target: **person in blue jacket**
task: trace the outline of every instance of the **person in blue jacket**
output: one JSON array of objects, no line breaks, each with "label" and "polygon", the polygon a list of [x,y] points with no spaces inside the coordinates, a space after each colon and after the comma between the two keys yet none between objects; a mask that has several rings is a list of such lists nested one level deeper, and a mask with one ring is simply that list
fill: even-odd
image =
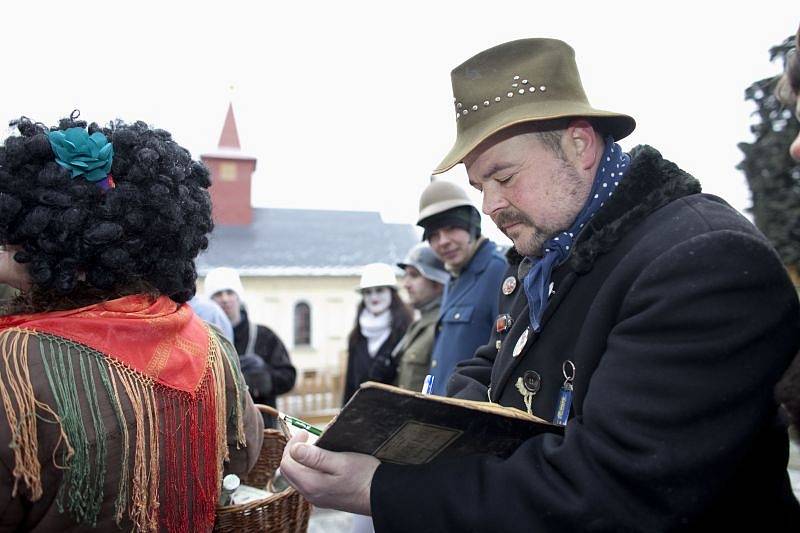
[{"label": "person in blue jacket", "polygon": [[472,358],[476,349],[487,342],[495,325],[498,312],[498,295],[508,263],[496,244],[481,234],[481,220],[480,215],[463,190],[455,184],[445,181],[433,181],[423,192],[420,199],[418,225],[424,229],[423,240],[428,241],[435,254],[442,260],[451,277],[445,288],[437,328],[437,333],[432,355],[430,373],[434,378],[432,394],[445,395],[447,384],[458,362]]}]

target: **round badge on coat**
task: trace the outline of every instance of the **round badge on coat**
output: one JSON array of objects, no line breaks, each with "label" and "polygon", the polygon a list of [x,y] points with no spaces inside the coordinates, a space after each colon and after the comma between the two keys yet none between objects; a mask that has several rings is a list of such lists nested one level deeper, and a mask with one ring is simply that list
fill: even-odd
[{"label": "round badge on coat", "polygon": [[515,291],[517,284],[517,279],[513,276],[508,276],[504,281],[502,285],[502,291],[504,295],[509,295]]},{"label": "round badge on coat", "polygon": [[518,339],[514,347],[512,354],[513,358],[519,356],[526,344],[528,339],[530,328],[526,328]]}]

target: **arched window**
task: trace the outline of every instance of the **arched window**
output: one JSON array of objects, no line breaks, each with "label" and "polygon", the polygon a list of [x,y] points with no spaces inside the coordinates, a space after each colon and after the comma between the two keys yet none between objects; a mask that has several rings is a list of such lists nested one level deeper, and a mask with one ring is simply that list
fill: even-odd
[{"label": "arched window", "polygon": [[309,304],[305,302],[298,302],[294,308],[294,346],[309,346],[311,343],[311,312]]}]

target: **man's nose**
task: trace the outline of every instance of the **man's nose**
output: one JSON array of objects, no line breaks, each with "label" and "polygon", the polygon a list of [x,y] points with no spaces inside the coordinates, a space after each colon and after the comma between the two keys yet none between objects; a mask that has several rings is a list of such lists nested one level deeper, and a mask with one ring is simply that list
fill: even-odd
[{"label": "man's nose", "polygon": [[490,216],[497,211],[504,208],[508,205],[504,198],[499,194],[485,188],[482,197],[482,209],[483,213]]}]

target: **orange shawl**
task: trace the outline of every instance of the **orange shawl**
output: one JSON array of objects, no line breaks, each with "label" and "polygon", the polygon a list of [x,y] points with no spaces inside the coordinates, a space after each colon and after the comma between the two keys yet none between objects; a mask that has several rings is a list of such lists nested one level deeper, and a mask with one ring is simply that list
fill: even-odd
[{"label": "orange shawl", "polygon": [[[235,422],[237,444],[245,444],[242,413],[246,391],[230,345],[223,346],[188,305],[179,305],[164,296],[155,299],[139,294],[72,310],[0,317],[0,396],[12,436],[11,448],[14,455],[14,495],[20,482],[28,489],[32,502],[42,497],[41,467],[37,452],[37,420],[56,422],[62,435],[61,464],[65,466],[57,503],[82,524],[94,525],[103,499],[107,452],[106,433],[96,398],[104,393],[115,412],[122,438],[122,463],[108,467],[121,469],[115,505],[116,522],[128,515],[137,531],[186,531],[210,529],[213,525],[224,460],[228,457],[228,422]],[[51,406],[41,402],[31,381],[27,350],[31,337],[38,338],[44,372],[56,402]],[[226,404],[226,374],[232,377],[235,405]],[[119,397],[126,396],[131,410],[124,409]]]},{"label": "orange shawl", "polygon": [[[13,327],[45,332],[83,344],[109,356],[165,386],[194,395],[206,370],[209,347],[209,339],[206,327],[187,304],[179,305],[164,295],[154,300],[146,295],[133,295],[72,310],[8,316],[0,318],[0,330]],[[140,320],[145,320],[151,329],[143,328]]]}]

